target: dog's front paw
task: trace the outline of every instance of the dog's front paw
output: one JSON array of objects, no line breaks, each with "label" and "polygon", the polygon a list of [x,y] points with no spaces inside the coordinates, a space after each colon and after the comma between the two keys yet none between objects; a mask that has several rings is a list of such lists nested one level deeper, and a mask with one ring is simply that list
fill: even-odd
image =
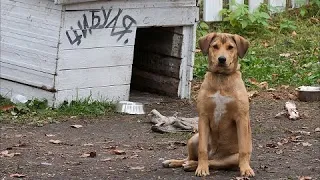
[{"label": "dog's front paw", "polygon": [[240,170],[241,176],[250,177],[256,176],[255,175],[255,174],[253,170],[250,166],[245,166],[247,167],[240,167]]},{"label": "dog's front paw", "polygon": [[198,163],[197,161],[189,160],[187,161],[182,165],[184,170],[187,171],[195,171],[197,169]]},{"label": "dog's front paw", "polygon": [[196,176],[206,176],[210,174],[209,172],[209,168],[208,163],[201,163],[201,164],[199,163],[195,173]]}]

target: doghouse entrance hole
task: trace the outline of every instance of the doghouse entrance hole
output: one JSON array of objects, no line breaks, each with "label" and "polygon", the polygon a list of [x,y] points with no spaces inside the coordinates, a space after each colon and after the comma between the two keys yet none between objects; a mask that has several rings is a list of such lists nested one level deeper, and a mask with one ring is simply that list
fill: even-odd
[{"label": "doghouse entrance hole", "polygon": [[182,32],[182,27],[151,27],[149,28],[138,28],[136,34],[132,72],[131,86],[130,91],[130,99],[136,99],[137,96],[143,96],[149,93],[174,97],[178,97],[178,91],[180,79],[181,51],[183,37]]}]

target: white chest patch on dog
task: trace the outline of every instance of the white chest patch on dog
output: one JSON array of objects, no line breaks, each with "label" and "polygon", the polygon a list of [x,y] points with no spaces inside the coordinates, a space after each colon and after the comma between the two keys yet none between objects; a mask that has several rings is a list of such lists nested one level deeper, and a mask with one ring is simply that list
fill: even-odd
[{"label": "white chest patch on dog", "polygon": [[213,100],[213,101],[216,105],[215,109],[214,110],[214,119],[216,124],[218,124],[222,117],[226,112],[226,104],[233,101],[234,99],[231,97],[226,96],[222,96],[220,93],[220,91],[218,91],[213,95],[211,96]]}]

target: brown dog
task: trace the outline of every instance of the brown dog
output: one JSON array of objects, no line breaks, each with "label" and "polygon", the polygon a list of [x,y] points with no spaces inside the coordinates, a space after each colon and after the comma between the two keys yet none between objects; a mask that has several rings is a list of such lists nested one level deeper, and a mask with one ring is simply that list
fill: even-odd
[{"label": "brown dog", "polygon": [[211,33],[199,40],[199,44],[201,49],[204,54],[208,54],[208,71],[202,84],[197,99],[197,106],[199,117],[199,122],[198,127],[199,133],[194,135],[188,142],[188,158],[184,160],[167,160],[163,162],[163,167],[179,167],[183,166],[186,171],[196,170],[195,174],[198,176],[204,176],[209,175],[209,167],[215,169],[240,167],[241,176],[254,176],[254,173],[250,166],[250,160],[252,148],[251,130],[249,116],[249,103],[246,89],[240,73],[240,66],[238,63],[238,57],[242,58],[245,54],[249,45],[248,41],[241,36],[223,33]]}]

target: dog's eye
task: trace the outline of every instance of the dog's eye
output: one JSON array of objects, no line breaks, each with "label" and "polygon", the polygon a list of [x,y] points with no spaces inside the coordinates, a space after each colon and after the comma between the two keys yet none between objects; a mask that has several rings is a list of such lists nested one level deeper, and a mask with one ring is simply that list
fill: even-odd
[{"label": "dog's eye", "polygon": [[213,45],[214,50],[215,49],[219,49],[217,45]]},{"label": "dog's eye", "polygon": [[230,45],[230,47],[229,45],[227,49],[230,50],[234,48],[234,47]]}]

